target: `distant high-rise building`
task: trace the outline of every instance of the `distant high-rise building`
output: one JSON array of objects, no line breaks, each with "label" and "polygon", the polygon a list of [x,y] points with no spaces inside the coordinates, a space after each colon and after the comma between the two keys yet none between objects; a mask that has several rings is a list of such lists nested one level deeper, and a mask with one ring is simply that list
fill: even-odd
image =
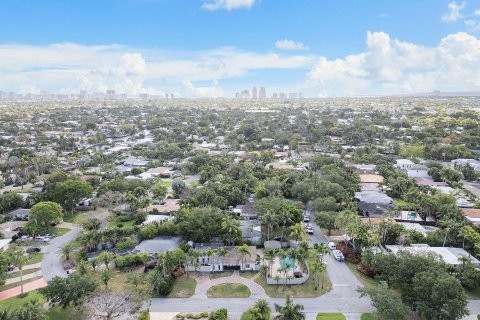
[{"label": "distant high-rise building", "polygon": [[280,99],[285,99],[285,93],[280,93],[279,96]]},{"label": "distant high-rise building", "polygon": [[303,97],[303,95],[300,91],[298,94],[298,98],[302,99]]},{"label": "distant high-rise building", "polygon": [[243,90],[241,93],[241,98],[244,99],[249,99],[250,95],[249,94],[249,90]]},{"label": "distant high-rise building", "polygon": [[165,93],[165,98],[168,99],[168,93]]},{"label": "distant high-rise building", "polygon": [[172,93],[171,92],[170,96],[173,101],[174,98],[174,94]]},{"label": "distant high-rise building", "polygon": [[265,87],[260,87],[259,95],[259,99],[265,99],[266,97],[266,91]]},{"label": "distant high-rise building", "polygon": [[106,94],[109,95],[114,95],[115,94],[115,90],[113,90],[109,89],[111,90],[106,90]]},{"label": "distant high-rise building", "polygon": [[257,99],[257,88],[254,86],[252,89],[252,99]]},{"label": "distant high-rise building", "polygon": [[289,93],[289,98],[292,99],[296,99],[297,97],[297,93]]},{"label": "distant high-rise building", "polygon": [[240,97],[240,93],[238,92],[236,92],[235,97],[237,99],[241,98]]},{"label": "distant high-rise building", "polygon": [[273,99],[278,99],[278,94],[277,93],[273,93],[272,98]]}]

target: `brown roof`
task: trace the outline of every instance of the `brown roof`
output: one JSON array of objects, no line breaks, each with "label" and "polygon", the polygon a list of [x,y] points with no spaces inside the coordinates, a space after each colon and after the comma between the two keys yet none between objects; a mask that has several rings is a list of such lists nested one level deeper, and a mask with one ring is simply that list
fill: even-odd
[{"label": "brown roof", "polygon": [[471,218],[480,218],[480,209],[468,208],[464,208],[462,209],[464,216]]},{"label": "brown roof", "polygon": [[[242,255],[236,248],[232,248],[225,256],[223,260],[223,264],[226,265],[240,265],[243,263],[243,259]],[[250,264],[254,263],[256,262],[257,254],[257,250],[255,246],[250,246],[248,247],[250,254],[250,255],[245,256],[245,263]]]},{"label": "brown roof", "polygon": [[161,213],[168,213],[172,212],[177,211],[181,208],[177,199],[165,199],[165,204],[161,205],[151,205],[147,207],[147,212],[149,212],[155,209],[156,209]]},{"label": "brown roof", "polygon": [[371,174],[361,174],[359,175],[361,183],[380,183],[384,181],[384,179],[381,175]]},{"label": "brown roof", "polygon": [[0,228],[4,238],[10,238],[17,234],[19,231],[18,229],[26,225],[28,223],[25,221],[9,221],[1,224],[0,223]]}]

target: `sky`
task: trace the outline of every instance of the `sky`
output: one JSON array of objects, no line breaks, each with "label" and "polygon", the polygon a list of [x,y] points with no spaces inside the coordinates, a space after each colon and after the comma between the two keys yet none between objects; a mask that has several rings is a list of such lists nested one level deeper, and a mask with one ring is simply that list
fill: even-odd
[{"label": "sky", "polygon": [[133,95],[141,93],[159,94],[170,93],[185,97],[233,97],[237,91],[265,86],[269,97],[274,92],[301,92],[308,97],[381,95],[430,92],[434,90],[449,91],[480,91],[480,0],[457,2],[436,0],[172,0],[2,0],[0,26],[0,90],[27,93],[49,92],[72,93],[80,91],[99,92],[111,89]]}]

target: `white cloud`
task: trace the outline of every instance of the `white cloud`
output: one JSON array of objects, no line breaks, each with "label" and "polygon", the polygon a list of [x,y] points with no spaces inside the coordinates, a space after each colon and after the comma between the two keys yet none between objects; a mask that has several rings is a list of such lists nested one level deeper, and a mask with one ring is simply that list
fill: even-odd
[{"label": "white cloud", "polygon": [[259,53],[230,48],[219,48],[214,50],[199,52],[168,52],[153,50],[142,50],[115,45],[95,46],[86,46],[69,43],[44,46],[18,45],[0,45],[0,90],[29,91],[47,90],[53,92],[69,92],[81,90],[92,92],[100,92],[111,89],[130,94],[178,91],[203,96],[207,94],[218,95],[220,91],[218,85],[213,86],[214,90],[207,87],[189,87],[188,83],[195,83],[199,81],[213,81],[246,76],[251,70],[268,69],[309,69],[315,60],[314,56],[294,55],[282,55],[271,53]]},{"label": "white cloud", "polygon": [[275,46],[279,49],[284,50],[308,50],[308,47],[304,45],[304,44],[300,42],[296,42],[292,40],[285,39],[283,40],[279,40],[275,42]]},{"label": "white cloud", "polygon": [[465,25],[468,27],[471,32],[475,32],[480,31],[480,22],[470,19],[466,19],[468,20],[464,20]]},{"label": "white cloud", "polygon": [[450,35],[441,40],[437,47],[425,47],[391,38],[388,34],[381,32],[368,32],[367,37],[367,51],[335,60],[330,60],[321,56],[307,76],[303,88],[313,94],[332,96],[428,92],[435,90],[448,91],[476,91],[480,86],[480,40],[473,36],[462,32]]},{"label": "white cloud", "polygon": [[213,0],[213,2],[206,2],[202,4],[202,8],[206,9],[210,11],[215,11],[220,9],[224,9],[230,11],[236,9],[250,9],[254,4],[256,0]]},{"label": "white cloud", "polygon": [[184,81],[182,84],[181,90],[183,95],[197,97],[201,98],[208,97],[222,97],[224,96],[224,92],[222,88],[217,85],[219,84],[215,81],[212,86],[196,87],[189,81]]},{"label": "white cloud", "polygon": [[463,17],[461,13],[461,9],[462,10],[465,8],[466,4],[465,2],[459,3],[458,3],[454,1],[448,4],[448,13],[442,16],[442,21],[447,22],[455,22],[459,20]]},{"label": "white cloud", "polygon": [[476,9],[474,12],[474,15],[479,16],[480,16],[480,9]]}]

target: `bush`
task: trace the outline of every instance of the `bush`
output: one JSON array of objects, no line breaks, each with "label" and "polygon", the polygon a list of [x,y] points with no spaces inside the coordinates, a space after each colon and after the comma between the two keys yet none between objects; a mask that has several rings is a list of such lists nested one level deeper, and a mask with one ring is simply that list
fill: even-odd
[{"label": "bush", "polygon": [[150,320],[150,313],[147,311],[143,311],[138,318],[138,320]]},{"label": "bush", "polygon": [[169,277],[170,278],[166,278],[162,279],[156,287],[156,292],[162,296],[168,296],[170,293],[173,287],[175,279],[174,281],[174,279]]},{"label": "bush", "polygon": [[135,247],[137,243],[136,242],[133,238],[129,237],[127,238],[125,238],[121,241],[117,243],[116,248],[120,250],[127,249]]},{"label": "bush", "polygon": [[361,260],[361,254],[360,250],[356,250],[352,248],[354,247],[348,246],[343,242],[339,242],[337,245],[337,249],[341,251],[345,257],[346,261],[356,264],[358,264]]},{"label": "bush", "polygon": [[202,318],[208,318],[209,317],[209,313],[207,312],[203,312],[200,314]]},{"label": "bush", "polygon": [[228,313],[227,309],[223,308],[221,309],[220,309],[211,313],[210,312],[209,320],[227,320]]},{"label": "bush", "polygon": [[132,266],[142,265],[143,263],[139,254],[135,254],[131,253],[124,256],[117,256],[116,261],[116,267],[120,269],[121,269]]}]

